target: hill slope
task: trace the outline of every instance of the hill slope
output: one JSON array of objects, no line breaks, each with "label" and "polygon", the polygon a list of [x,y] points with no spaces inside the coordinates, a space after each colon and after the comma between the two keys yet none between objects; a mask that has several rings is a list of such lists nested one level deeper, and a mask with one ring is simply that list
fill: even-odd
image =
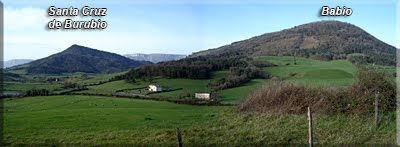
[{"label": "hill slope", "polygon": [[30,63],[25,67],[28,74],[51,74],[70,73],[75,72],[98,73],[106,73],[117,72],[127,70],[131,68],[137,67],[144,64],[149,64],[149,62],[137,61],[132,60],[120,55],[112,53],[102,51],[82,46],[76,45],[72,45],[72,46],[61,52],[42,59],[36,60]]},{"label": "hill slope", "polygon": [[143,54],[137,53],[135,54],[128,54],[124,55],[124,56],[129,58],[133,60],[140,61],[149,61],[153,63],[163,62],[165,61],[169,61],[178,60],[186,57],[186,55],[168,54]]},{"label": "hill slope", "polygon": [[346,59],[348,55],[355,53],[360,53],[366,55],[370,63],[373,63],[385,65],[395,65],[396,61],[396,48],[377,39],[357,26],[347,23],[336,21],[320,21],[311,23],[300,25],[293,28],[271,33],[268,33],[245,40],[240,41],[214,49],[210,49],[205,51],[201,51],[193,54],[190,57],[227,54],[236,54],[249,56],[262,55],[291,55],[296,54],[297,56],[310,57],[318,59],[330,60],[339,59]]}]

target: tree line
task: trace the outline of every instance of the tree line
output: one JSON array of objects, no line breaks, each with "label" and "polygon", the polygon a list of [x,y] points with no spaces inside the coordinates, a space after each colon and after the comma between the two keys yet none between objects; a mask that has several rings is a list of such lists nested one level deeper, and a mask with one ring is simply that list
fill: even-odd
[{"label": "tree line", "polygon": [[217,91],[229,88],[237,87],[251,80],[251,79],[262,78],[270,78],[269,74],[263,71],[258,67],[257,67],[253,65],[252,66],[244,67],[232,67],[230,70],[230,75],[227,77],[222,78],[214,82],[210,82],[207,86]]},{"label": "tree line", "polygon": [[177,78],[200,79],[209,79],[211,76],[211,72],[216,71],[229,69],[232,67],[247,67],[249,64],[243,56],[224,56],[222,55],[217,57],[205,56],[196,57],[192,58],[188,58],[176,61],[165,62],[161,62],[161,63],[143,66],[139,68],[132,69],[127,73],[123,75],[115,77],[115,79],[124,79],[128,81],[135,81],[135,79],[140,79],[144,80],[144,79],[156,77],[171,78]]}]

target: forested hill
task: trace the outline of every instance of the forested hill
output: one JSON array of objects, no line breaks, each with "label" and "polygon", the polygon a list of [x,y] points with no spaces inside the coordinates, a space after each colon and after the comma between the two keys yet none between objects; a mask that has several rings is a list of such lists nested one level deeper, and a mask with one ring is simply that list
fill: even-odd
[{"label": "forested hill", "polygon": [[170,78],[180,78],[203,79],[209,78],[211,72],[221,70],[231,70],[231,74],[240,71],[234,76],[241,77],[245,80],[252,78],[265,77],[269,75],[259,75],[260,67],[273,66],[271,63],[259,63],[251,57],[266,55],[300,56],[323,60],[347,59],[353,62],[372,63],[383,65],[390,65],[394,66],[396,62],[396,48],[385,43],[377,39],[360,28],[348,23],[336,21],[321,21],[298,26],[277,32],[265,34],[217,48],[195,53],[188,57],[177,61],[164,62],[152,65],[146,66],[130,71],[121,78],[133,81],[138,78],[147,78],[160,76]]},{"label": "forested hill", "polygon": [[28,74],[51,74],[70,73],[75,72],[98,73],[105,73],[118,72],[130,69],[144,64],[148,64],[151,62],[141,61],[136,61],[132,60],[120,55],[113,53],[106,52],[86,47],[78,45],[72,45],[72,46],[61,52],[48,57],[33,61],[29,64],[14,68],[22,68],[26,70]]},{"label": "forested hill", "polygon": [[396,61],[396,48],[379,40],[362,29],[354,25],[338,21],[320,21],[301,25],[292,28],[272,33],[268,33],[248,39],[240,41],[214,49],[202,51],[193,54],[189,57],[207,56],[211,55],[212,56],[223,54],[232,54],[248,56],[269,55],[294,55],[325,60],[346,59],[356,53],[363,56],[365,61],[382,65],[395,65]]}]

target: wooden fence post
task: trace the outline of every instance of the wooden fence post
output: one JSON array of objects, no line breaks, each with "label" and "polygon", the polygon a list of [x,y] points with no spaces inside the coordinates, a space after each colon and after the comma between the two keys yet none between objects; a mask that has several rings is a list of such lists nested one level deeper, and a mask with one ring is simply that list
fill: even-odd
[{"label": "wooden fence post", "polygon": [[375,104],[374,102],[375,110],[375,118],[374,116],[375,127],[378,128],[379,126],[379,92],[377,92],[375,96]]},{"label": "wooden fence post", "polygon": [[178,147],[182,147],[183,145],[182,146],[182,141],[181,132],[179,128],[176,128],[176,133],[178,141]]},{"label": "wooden fence post", "polygon": [[308,142],[310,147],[313,147],[313,135],[312,120],[312,114],[311,109],[312,108],[308,107],[308,116],[309,124],[309,128],[308,132],[309,136]]}]

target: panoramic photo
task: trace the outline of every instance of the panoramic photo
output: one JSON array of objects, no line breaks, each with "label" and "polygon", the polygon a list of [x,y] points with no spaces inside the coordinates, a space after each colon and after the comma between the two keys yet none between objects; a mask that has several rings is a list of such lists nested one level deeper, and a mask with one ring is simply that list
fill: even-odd
[{"label": "panoramic photo", "polygon": [[36,145],[41,146],[87,146],[98,145],[113,146],[117,145],[136,146],[239,146],[346,145],[397,145],[396,118],[396,53],[399,43],[396,39],[396,15],[399,4],[395,1],[307,1],[284,0],[280,2],[266,1],[194,1],[182,0],[168,1],[160,0],[148,1],[144,0],[90,1],[73,0],[65,1],[58,0],[22,1],[3,0],[3,31],[4,49],[2,75],[2,141],[4,146]]}]

